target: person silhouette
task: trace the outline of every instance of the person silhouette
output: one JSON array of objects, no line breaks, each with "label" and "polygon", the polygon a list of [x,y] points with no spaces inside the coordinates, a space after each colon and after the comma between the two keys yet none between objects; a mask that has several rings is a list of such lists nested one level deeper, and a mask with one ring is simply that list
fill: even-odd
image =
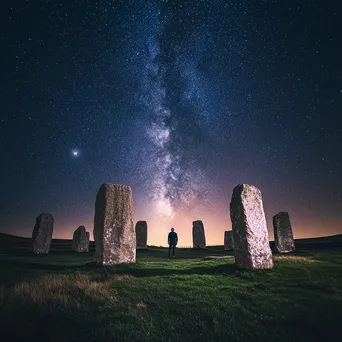
[{"label": "person silhouette", "polygon": [[172,256],[175,257],[175,248],[178,242],[178,236],[176,232],[174,232],[174,228],[171,228],[171,232],[169,232],[168,236],[169,254],[169,259],[171,256],[171,248],[172,250]]}]

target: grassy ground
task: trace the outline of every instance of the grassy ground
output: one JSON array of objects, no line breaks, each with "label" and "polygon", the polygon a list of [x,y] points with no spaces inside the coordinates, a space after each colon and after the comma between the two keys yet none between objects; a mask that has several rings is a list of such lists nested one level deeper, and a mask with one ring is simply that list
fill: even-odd
[{"label": "grassy ground", "polygon": [[[69,252],[52,252],[46,256],[35,256],[20,248],[3,248],[0,255],[0,341],[28,341],[165,341],[321,341],[338,340],[341,335],[342,313],[342,252],[341,247],[325,245],[318,249],[300,248],[292,255],[274,255],[275,266],[273,270],[250,272],[235,269],[232,253],[216,248],[203,251],[179,249],[177,259],[168,259],[166,249],[152,248],[147,251],[138,251],[137,264],[103,268],[93,264],[93,253],[81,254]],[[205,259],[213,255],[228,256],[224,259]]]}]

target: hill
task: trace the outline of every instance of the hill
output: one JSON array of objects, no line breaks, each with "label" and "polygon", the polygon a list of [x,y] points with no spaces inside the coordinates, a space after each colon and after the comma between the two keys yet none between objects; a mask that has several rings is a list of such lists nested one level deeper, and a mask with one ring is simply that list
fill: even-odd
[{"label": "hill", "polygon": [[[337,235],[302,239],[295,239],[296,246],[308,248],[327,248],[342,247],[342,233]],[[8,248],[23,249],[29,249],[31,239],[24,237],[20,237],[13,235],[2,233],[0,233],[0,249]],[[51,251],[70,251],[72,244],[72,239],[52,239],[51,247]],[[223,249],[223,245],[219,245],[215,246],[207,246],[211,250],[219,250]],[[90,241],[90,251],[94,251],[95,249],[94,241]],[[274,248],[274,241],[270,241],[270,244],[273,250]],[[163,247],[150,246],[150,248],[161,248]]]}]

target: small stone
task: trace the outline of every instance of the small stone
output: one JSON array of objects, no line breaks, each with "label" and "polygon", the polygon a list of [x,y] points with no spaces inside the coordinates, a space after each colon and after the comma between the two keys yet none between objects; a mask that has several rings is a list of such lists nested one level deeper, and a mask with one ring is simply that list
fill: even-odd
[{"label": "small stone", "polygon": [[52,215],[48,213],[41,213],[36,219],[36,223],[33,230],[32,239],[32,252],[36,254],[48,254],[50,247],[52,238],[54,223],[54,219]]},{"label": "small stone", "polygon": [[245,184],[240,184],[234,188],[230,206],[230,212],[234,241],[234,247],[235,263],[238,268],[253,269],[266,269],[273,268],[272,254],[269,243],[268,234],[261,192],[257,187]]},{"label": "small stone", "polygon": [[225,231],[224,234],[224,250],[229,250],[234,249],[234,248],[233,231],[232,230],[228,231]]},{"label": "small stone", "polygon": [[147,247],[147,222],[145,221],[138,221],[136,224],[135,231],[136,229],[136,237],[137,249],[146,249]]},{"label": "small stone", "polygon": [[72,250],[78,252],[89,252],[89,232],[87,235],[86,228],[83,226],[79,226],[75,231],[73,235],[73,237]]},{"label": "small stone", "polygon": [[203,222],[200,220],[196,220],[198,221],[193,221],[193,248],[206,248],[206,242],[204,229]]},{"label": "small stone", "polygon": [[103,184],[100,188],[97,194],[95,206],[94,226],[95,254],[97,263],[104,265],[112,265],[124,263],[134,263],[136,260],[136,236],[134,226],[134,211],[131,187],[114,184]]},{"label": "small stone", "polygon": [[276,248],[279,253],[286,253],[291,252],[295,250],[295,246],[293,237],[293,233],[289,215],[287,212],[280,212],[273,217],[273,222],[275,242]]}]

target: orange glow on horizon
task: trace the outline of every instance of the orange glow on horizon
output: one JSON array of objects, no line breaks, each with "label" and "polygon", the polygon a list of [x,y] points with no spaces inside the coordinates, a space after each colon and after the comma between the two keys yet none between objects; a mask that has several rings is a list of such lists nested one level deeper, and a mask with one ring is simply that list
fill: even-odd
[{"label": "orange glow on horizon", "polygon": [[[199,219],[203,220],[205,231],[207,245],[223,245],[224,231],[231,229],[231,222],[228,214],[225,218],[219,218],[208,215],[183,215],[175,218],[148,217],[144,218],[139,216],[136,221],[145,219],[148,224],[148,245],[163,246],[167,246],[167,236],[171,227],[174,227],[179,237],[179,247],[192,247],[192,221]],[[333,219],[329,222],[325,220],[320,221],[309,218],[303,218],[291,217],[291,220],[295,239],[317,237],[341,234],[341,221]],[[83,224],[90,233],[91,240],[93,240],[93,220],[87,220],[87,222],[78,223],[76,219],[71,219],[67,222],[56,222],[54,229],[53,239],[72,239],[73,231]],[[267,217],[267,223],[270,241],[274,240],[273,231],[272,218]],[[25,237],[30,237],[32,236],[22,229],[17,232],[12,234]]]}]

